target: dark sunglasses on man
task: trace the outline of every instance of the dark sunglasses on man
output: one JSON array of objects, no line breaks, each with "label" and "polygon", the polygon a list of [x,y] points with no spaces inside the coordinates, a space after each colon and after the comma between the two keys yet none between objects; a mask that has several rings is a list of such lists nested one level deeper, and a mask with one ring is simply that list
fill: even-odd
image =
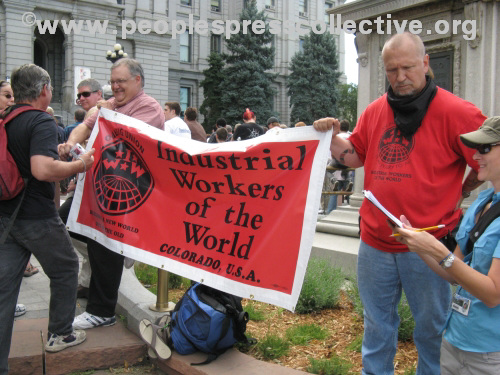
[{"label": "dark sunglasses on man", "polygon": [[98,90],[97,91],[87,92],[89,91],[82,92],[77,94],[77,99],[79,100],[81,97],[82,96],[86,98],[90,96],[93,93],[97,92]]},{"label": "dark sunglasses on man", "polygon": [[475,147],[477,151],[481,154],[486,154],[490,152],[494,146],[500,145],[500,143],[497,143],[493,144],[482,144]]}]

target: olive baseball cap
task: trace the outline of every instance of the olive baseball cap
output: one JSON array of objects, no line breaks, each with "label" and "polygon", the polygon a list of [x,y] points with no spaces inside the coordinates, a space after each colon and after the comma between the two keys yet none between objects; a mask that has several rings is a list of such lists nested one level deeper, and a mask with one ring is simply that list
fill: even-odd
[{"label": "olive baseball cap", "polygon": [[460,135],[461,140],[467,147],[471,148],[475,148],[479,145],[500,143],[500,116],[493,116],[484,121],[484,122],[478,130],[468,133]]}]

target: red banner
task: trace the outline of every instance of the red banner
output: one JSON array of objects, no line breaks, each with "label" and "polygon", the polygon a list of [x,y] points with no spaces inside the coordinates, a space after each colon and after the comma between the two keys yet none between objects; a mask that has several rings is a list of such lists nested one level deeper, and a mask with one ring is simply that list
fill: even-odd
[{"label": "red banner", "polygon": [[300,290],[312,243],[331,134],[319,134],[311,128],[280,130],[248,141],[219,144],[206,144],[173,136],[123,115],[103,110],[91,138],[95,154],[95,163],[78,187],[68,223],[72,230],[94,238],[107,247],[135,259],[246,298],[254,298],[293,310]]}]

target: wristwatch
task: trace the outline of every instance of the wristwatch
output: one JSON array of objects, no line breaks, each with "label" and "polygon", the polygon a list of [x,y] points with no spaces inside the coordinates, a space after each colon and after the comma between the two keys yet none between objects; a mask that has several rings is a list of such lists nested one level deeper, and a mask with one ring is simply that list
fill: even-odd
[{"label": "wristwatch", "polygon": [[453,253],[450,253],[444,260],[441,265],[441,267],[445,270],[451,267],[455,259],[455,257]]}]

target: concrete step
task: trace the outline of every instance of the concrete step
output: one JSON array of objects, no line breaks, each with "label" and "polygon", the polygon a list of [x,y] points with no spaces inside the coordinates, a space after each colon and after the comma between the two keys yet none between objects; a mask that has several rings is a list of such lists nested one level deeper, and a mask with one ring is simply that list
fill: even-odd
[{"label": "concrete step", "polygon": [[[126,328],[122,321],[111,327],[104,327],[87,330],[87,338],[85,342],[57,353],[45,353],[45,373],[43,369],[44,361],[42,346],[41,331],[44,335],[43,346],[46,341],[48,318],[15,320],[11,349],[9,359],[9,374],[18,375],[63,375],[97,369],[106,369],[132,366],[141,362],[145,359],[147,347],[138,337]],[[264,374],[283,375],[296,375],[305,374],[304,372],[266,362],[262,362],[235,349],[230,349],[208,365],[198,366],[192,366],[191,363],[200,363],[206,360],[207,354],[198,352],[190,355],[183,356],[173,351],[171,359],[157,362],[158,372],[173,375],[222,375],[227,374],[260,375]]]},{"label": "concrete step", "polygon": [[41,335],[42,331],[45,345],[47,335],[48,317],[40,319],[28,319],[15,321],[9,360],[10,374],[21,375],[41,374],[60,375],[93,369],[130,366],[139,363],[146,355],[146,346],[137,336],[127,329],[124,323],[119,321],[115,326],[98,328],[87,330],[87,338],[85,342],[57,353],[45,353],[45,372],[43,372],[43,356]]},{"label": "concrete step", "polygon": [[198,352],[190,355],[183,355],[173,352],[171,358],[165,361],[158,361],[157,365],[159,369],[170,375],[232,375],[236,374],[247,375],[305,375],[305,372],[267,362],[260,361],[233,348],[225,352],[210,364],[198,366],[192,366],[191,363],[201,363],[207,359],[207,354]]}]

